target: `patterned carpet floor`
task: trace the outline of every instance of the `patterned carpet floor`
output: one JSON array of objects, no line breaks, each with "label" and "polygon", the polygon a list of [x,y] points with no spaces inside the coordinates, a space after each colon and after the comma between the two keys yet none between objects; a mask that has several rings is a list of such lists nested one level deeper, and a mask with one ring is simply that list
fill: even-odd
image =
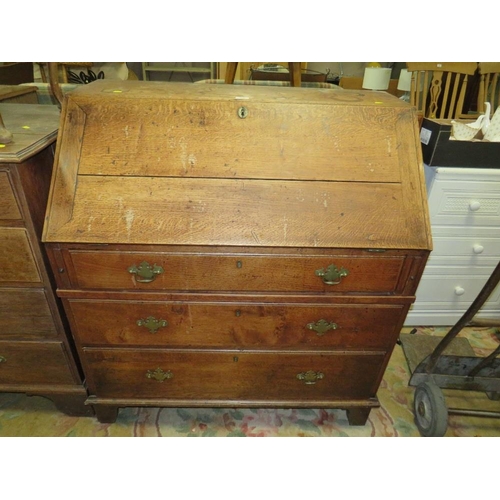
[{"label": "patterned carpet floor", "polygon": [[[110,424],[99,423],[95,418],[71,417],[58,412],[50,400],[37,396],[29,397],[22,394],[6,393],[0,394],[0,437],[55,437],[64,436],[87,437],[140,437],[144,436],[159,437],[209,436],[226,437],[236,436],[261,437],[367,437],[371,436],[386,437],[392,436],[415,437],[421,436],[414,422],[413,409],[414,388],[408,385],[411,374],[402,347],[397,344],[378,392],[381,407],[372,410],[365,426],[349,426],[344,410],[302,409],[250,409],[126,408],[120,409],[116,423]],[[479,436],[490,437],[500,436],[500,419],[450,415],[446,436],[469,437]],[[500,411],[500,401],[490,401],[485,394],[468,391],[444,391],[448,407]],[[466,337],[477,356],[487,356],[498,344],[499,340],[494,328],[470,327],[463,330],[460,336]],[[430,335],[443,336],[449,329],[445,328],[426,327],[417,329],[416,335]],[[404,328],[402,333],[409,333],[412,328]]]}]

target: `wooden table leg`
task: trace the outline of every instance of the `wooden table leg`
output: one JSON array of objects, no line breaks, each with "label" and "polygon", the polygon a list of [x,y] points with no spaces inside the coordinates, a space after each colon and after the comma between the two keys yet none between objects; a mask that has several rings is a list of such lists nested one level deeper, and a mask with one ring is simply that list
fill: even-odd
[{"label": "wooden table leg", "polygon": [[299,62],[290,62],[288,63],[289,67],[289,71],[291,80],[291,86],[296,87],[300,87],[301,85],[301,63]]},{"label": "wooden table leg", "polygon": [[227,64],[225,78],[225,83],[228,84],[232,84],[234,81],[238,64],[238,62],[228,62]]}]

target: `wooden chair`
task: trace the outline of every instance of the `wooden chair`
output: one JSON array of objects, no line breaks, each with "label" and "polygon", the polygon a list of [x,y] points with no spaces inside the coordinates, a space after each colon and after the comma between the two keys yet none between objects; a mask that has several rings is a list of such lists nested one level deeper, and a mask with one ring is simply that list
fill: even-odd
[{"label": "wooden chair", "polygon": [[496,109],[500,104],[500,87],[499,83],[500,66],[500,62],[482,62],[478,64],[479,70],[480,80],[478,98],[478,109],[479,113],[485,113],[485,102],[490,102],[491,106],[491,115],[493,115]]},{"label": "wooden chair", "polygon": [[[94,62],[57,62],[57,79],[59,83],[68,83],[68,69],[77,67],[78,68],[89,68],[93,66]],[[42,82],[46,83],[50,83],[50,78],[48,64],[50,63],[42,62],[36,63],[39,65]]]},{"label": "wooden chair", "polygon": [[465,101],[468,82],[477,70],[478,64],[474,62],[450,62],[446,63],[426,62],[412,62],[407,64],[408,71],[412,72],[412,78],[410,94],[410,103],[417,107],[417,111],[422,117],[444,119],[453,119],[470,117],[468,106]]}]

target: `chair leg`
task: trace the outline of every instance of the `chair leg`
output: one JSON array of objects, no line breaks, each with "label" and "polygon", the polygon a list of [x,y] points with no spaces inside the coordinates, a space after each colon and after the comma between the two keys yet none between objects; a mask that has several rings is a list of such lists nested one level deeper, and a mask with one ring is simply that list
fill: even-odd
[{"label": "chair leg", "polygon": [[300,87],[301,85],[301,63],[299,62],[290,62],[288,63],[289,67],[289,71],[291,80],[291,86],[296,87]]},{"label": "chair leg", "polygon": [[234,81],[238,64],[238,62],[228,62],[227,65],[225,77],[225,82],[226,84],[230,84],[234,83]]}]

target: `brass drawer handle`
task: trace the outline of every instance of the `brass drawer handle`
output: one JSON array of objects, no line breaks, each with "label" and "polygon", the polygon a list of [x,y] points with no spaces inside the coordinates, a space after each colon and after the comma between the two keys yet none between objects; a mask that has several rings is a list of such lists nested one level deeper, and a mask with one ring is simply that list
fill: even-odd
[{"label": "brass drawer handle", "polygon": [[148,370],[146,373],[146,377],[149,379],[153,379],[159,382],[164,382],[164,380],[173,378],[173,374],[169,369],[165,372],[160,368],[159,367],[154,370]]},{"label": "brass drawer handle", "polygon": [[3,356],[0,356],[0,363],[5,362],[8,360]]},{"label": "brass drawer handle", "polygon": [[155,264],[154,263],[152,267],[148,262],[144,261],[139,264],[139,266],[133,265],[128,268],[128,272],[136,275],[136,281],[140,283],[148,283],[153,282],[157,275],[163,273],[164,269],[162,267]]},{"label": "brass drawer handle", "polygon": [[168,326],[168,322],[166,320],[160,319],[158,320],[152,316],[149,316],[145,319],[140,319],[136,322],[138,326],[143,326],[149,330],[152,334],[156,333],[160,328]]},{"label": "brass drawer handle", "polygon": [[333,264],[331,264],[326,269],[319,269],[315,271],[316,276],[321,277],[326,285],[335,285],[341,283],[342,278],[348,276],[349,271],[343,267],[339,269]]},{"label": "brass drawer handle", "polygon": [[328,322],[323,319],[321,319],[315,323],[308,323],[307,326],[308,329],[316,331],[318,336],[323,336],[326,332],[330,330],[334,330],[338,328],[337,324],[333,322]]},{"label": "brass drawer handle", "polygon": [[321,372],[316,372],[311,370],[309,371],[300,373],[296,375],[296,378],[302,381],[307,385],[311,385],[316,383],[316,381],[324,378],[324,374]]}]

